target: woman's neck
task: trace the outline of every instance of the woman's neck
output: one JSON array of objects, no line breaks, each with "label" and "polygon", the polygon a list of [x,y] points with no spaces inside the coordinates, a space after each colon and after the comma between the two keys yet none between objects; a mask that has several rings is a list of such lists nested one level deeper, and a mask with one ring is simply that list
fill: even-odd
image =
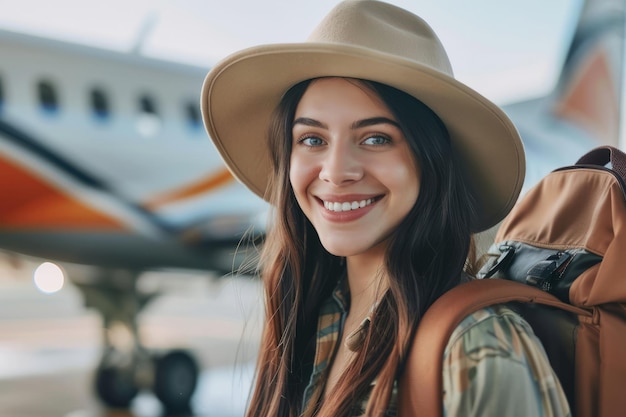
[{"label": "woman's neck", "polygon": [[349,257],[346,260],[348,282],[350,291],[351,305],[350,310],[353,312],[368,310],[374,303],[378,302],[386,290],[388,286],[384,272],[384,249],[375,253],[370,253]]}]

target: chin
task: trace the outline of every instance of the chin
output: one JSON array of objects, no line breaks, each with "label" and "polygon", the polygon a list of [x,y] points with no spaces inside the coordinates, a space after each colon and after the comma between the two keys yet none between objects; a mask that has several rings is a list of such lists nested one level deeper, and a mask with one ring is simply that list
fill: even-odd
[{"label": "chin", "polygon": [[345,257],[353,255],[353,248],[347,248],[344,246],[340,245],[336,245],[326,244],[322,241],[322,245],[326,250],[328,252],[332,255],[340,257]]},{"label": "chin", "polygon": [[367,252],[369,248],[360,247],[356,247],[353,245],[337,245],[323,244],[324,248],[331,254],[335,256],[342,257],[348,257],[358,255]]},{"label": "chin", "polygon": [[[388,243],[388,239],[384,238],[377,240],[372,240],[363,238],[359,239],[353,236],[351,239],[333,239],[321,240],[322,246],[331,254],[335,256],[349,258],[347,257],[362,256],[360,255],[377,257],[386,250]],[[356,240],[358,244],[354,244]]]}]

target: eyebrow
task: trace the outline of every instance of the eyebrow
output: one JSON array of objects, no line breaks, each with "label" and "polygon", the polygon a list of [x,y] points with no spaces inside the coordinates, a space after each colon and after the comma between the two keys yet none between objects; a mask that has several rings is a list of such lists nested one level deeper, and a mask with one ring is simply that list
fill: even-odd
[{"label": "eyebrow", "polygon": [[313,127],[325,128],[325,129],[329,128],[324,124],[314,119],[305,117],[300,117],[296,119],[295,119],[293,123],[293,126],[300,124]]},{"label": "eyebrow", "polygon": [[[355,122],[351,125],[351,129],[357,129],[365,127],[370,126],[381,124],[389,124],[394,126],[400,129],[400,125],[395,121],[386,117],[376,117],[359,120]],[[313,127],[317,127],[326,129],[329,127],[321,122],[317,120],[310,118],[304,117],[300,117],[295,119],[293,123],[294,126],[300,124]]]}]

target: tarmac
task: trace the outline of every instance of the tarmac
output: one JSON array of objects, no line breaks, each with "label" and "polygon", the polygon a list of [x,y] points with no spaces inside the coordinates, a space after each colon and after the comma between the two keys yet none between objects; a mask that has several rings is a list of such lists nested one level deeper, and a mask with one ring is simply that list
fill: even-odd
[{"label": "tarmac", "polygon": [[[33,283],[31,276],[32,265],[8,265],[0,261],[0,417],[166,417],[159,401],[149,392],[142,392],[135,399],[128,410],[114,410],[103,407],[93,394],[93,374],[100,358],[102,334],[100,318],[96,312],[84,308],[80,292],[68,282],[58,293],[50,294],[40,292]],[[203,369],[192,401],[192,412],[185,417],[239,417],[243,414],[252,379],[253,365],[258,349],[262,319],[261,287],[259,281],[247,278],[229,278],[215,282],[203,274],[154,273],[145,280],[160,285],[164,283],[165,293],[150,304],[139,317],[140,331],[144,345],[157,351],[178,348],[189,349],[194,355]]]}]

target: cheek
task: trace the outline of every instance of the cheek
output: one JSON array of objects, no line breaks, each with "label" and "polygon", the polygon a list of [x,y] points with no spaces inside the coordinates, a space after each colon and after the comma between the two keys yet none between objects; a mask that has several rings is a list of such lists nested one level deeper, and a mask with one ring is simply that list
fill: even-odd
[{"label": "cheek", "polygon": [[307,164],[299,158],[292,156],[290,162],[289,178],[291,186],[298,201],[301,204],[308,186],[312,180],[313,174],[311,169],[308,164]]},{"label": "cheek", "polygon": [[420,172],[411,161],[407,161],[402,158],[394,159],[393,162],[387,163],[379,167],[377,174],[379,178],[383,179],[393,187],[399,187],[403,186],[412,190],[419,186],[420,182]]},{"label": "cheek", "polygon": [[384,178],[388,186],[396,196],[403,207],[405,206],[412,207],[415,203],[418,197],[421,183],[421,175],[420,171],[412,161],[401,158],[393,164],[389,164],[384,172],[380,173],[381,178]]},{"label": "cheek", "polygon": [[297,195],[298,185],[300,181],[300,167],[298,163],[297,159],[292,156],[290,161],[289,176],[289,181],[292,188]]}]

